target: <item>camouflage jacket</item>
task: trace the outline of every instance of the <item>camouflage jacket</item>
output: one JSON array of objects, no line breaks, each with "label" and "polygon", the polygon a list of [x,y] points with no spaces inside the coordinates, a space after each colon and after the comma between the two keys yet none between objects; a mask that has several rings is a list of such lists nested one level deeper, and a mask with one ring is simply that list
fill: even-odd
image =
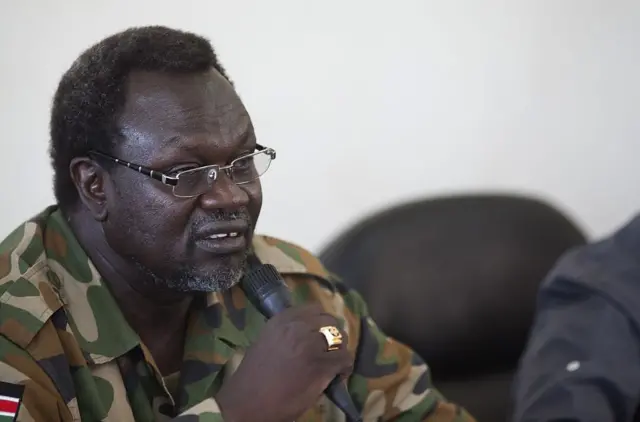
[{"label": "camouflage jacket", "polygon": [[[237,286],[223,293],[208,295],[206,306],[190,315],[182,367],[173,390],[160,373],[149,351],[125,320],[113,297],[57,208],[53,205],[16,229],[0,245],[0,383],[22,389],[17,421],[101,421],[128,422],[169,421],[190,422],[223,420],[215,399],[216,392],[242,360],[243,352],[255,338],[265,321]],[[370,318],[362,298],[333,277],[309,252],[274,238],[254,236],[253,250],[262,262],[272,264],[282,273],[297,302],[319,302],[340,321],[349,336],[348,347],[357,358],[353,374],[348,381],[349,390],[366,421],[396,421],[461,422],[474,420],[457,406],[447,402],[431,385],[427,365],[408,348],[384,335]],[[322,398],[297,421],[344,421],[344,417],[326,398]]]}]

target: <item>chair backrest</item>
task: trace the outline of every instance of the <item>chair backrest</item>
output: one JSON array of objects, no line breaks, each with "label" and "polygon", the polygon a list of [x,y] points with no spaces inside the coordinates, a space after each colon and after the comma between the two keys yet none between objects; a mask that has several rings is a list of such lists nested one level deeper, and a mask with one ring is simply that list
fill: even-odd
[{"label": "chair backrest", "polygon": [[[326,246],[319,255],[324,264],[362,294],[368,303],[371,314],[385,332],[416,350],[430,365],[434,381],[442,385],[454,379],[451,393],[461,397],[450,397],[471,410],[472,391],[465,391],[464,381],[486,376],[489,384],[500,384],[493,393],[485,391],[483,397],[501,404],[485,403],[494,413],[506,405],[511,375],[523,350],[533,318],[536,294],[539,284],[558,258],[570,248],[585,243],[585,237],[579,228],[560,212],[544,202],[519,196],[495,195],[473,195],[435,198],[398,206],[371,216],[350,229]],[[470,383],[474,389],[483,387]]]}]

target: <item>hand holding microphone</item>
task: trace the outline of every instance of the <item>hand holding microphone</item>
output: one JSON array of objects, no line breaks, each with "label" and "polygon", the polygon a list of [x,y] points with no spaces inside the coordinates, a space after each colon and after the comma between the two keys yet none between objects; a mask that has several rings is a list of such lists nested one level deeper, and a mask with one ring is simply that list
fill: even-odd
[{"label": "hand holding microphone", "polygon": [[216,397],[226,422],[262,421],[267,422],[292,422],[314,405],[325,390],[328,397],[343,410],[351,421],[361,421],[342,381],[351,373],[354,359],[346,349],[347,338],[345,334],[337,331],[337,321],[317,304],[291,307],[290,293],[275,268],[269,265],[261,265],[246,277],[242,286],[247,296],[263,314],[269,318],[256,341],[248,350],[237,370],[223,385]]}]

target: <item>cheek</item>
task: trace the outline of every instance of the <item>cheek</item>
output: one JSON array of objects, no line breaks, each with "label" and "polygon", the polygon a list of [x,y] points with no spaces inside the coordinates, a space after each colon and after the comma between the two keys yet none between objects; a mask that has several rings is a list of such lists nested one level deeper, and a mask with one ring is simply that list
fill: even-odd
[{"label": "cheek", "polygon": [[148,251],[158,254],[163,250],[169,251],[183,242],[182,241],[192,205],[187,201],[175,198],[170,191],[166,192],[154,185],[150,179],[147,183],[133,183],[120,187],[117,191],[113,201],[109,202],[109,230],[113,238],[119,238],[120,248],[129,250],[132,254],[143,254]]},{"label": "cheek", "polygon": [[248,208],[252,221],[255,226],[261,210],[262,202],[262,193],[261,186],[258,182],[254,185],[249,185],[244,188],[246,192],[249,197],[249,201]]}]

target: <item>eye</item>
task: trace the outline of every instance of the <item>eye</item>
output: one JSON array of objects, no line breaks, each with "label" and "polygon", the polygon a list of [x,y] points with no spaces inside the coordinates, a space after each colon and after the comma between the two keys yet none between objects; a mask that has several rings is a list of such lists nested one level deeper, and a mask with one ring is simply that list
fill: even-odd
[{"label": "eye", "polygon": [[170,170],[163,171],[164,174],[171,177],[175,177],[181,172],[182,172],[195,169],[201,166],[193,164],[192,164],[188,165],[186,165],[176,166],[169,169]]},{"label": "eye", "polygon": [[239,170],[245,170],[251,167],[253,161],[253,157],[243,157],[245,158],[240,158],[234,161],[233,163],[233,167]]}]

